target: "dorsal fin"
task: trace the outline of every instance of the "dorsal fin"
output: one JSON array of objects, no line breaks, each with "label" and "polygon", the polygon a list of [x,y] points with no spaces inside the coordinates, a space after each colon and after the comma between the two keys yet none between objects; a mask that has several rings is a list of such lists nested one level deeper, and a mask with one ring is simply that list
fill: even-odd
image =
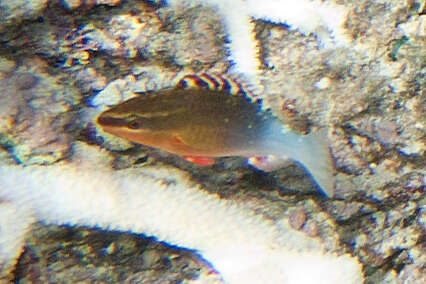
[{"label": "dorsal fin", "polygon": [[260,99],[252,93],[245,88],[238,82],[235,79],[225,75],[210,74],[203,73],[199,75],[195,74],[187,75],[178,81],[177,86],[179,88],[205,88],[210,90],[223,91],[232,95],[241,95],[247,98],[252,102],[260,103]]}]

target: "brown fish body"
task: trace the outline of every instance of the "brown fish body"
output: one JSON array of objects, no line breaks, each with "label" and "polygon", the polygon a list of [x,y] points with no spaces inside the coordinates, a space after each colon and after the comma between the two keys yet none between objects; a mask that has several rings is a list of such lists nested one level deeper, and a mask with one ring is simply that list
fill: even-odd
[{"label": "brown fish body", "polygon": [[259,112],[257,105],[248,101],[246,97],[230,95],[216,90],[200,89],[169,89],[131,99],[101,114],[98,118],[98,124],[107,132],[141,144],[163,149],[169,152],[186,156],[208,156],[213,157],[243,155],[256,147],[259,141],[259,134],[267,121],[274,118],[266,113]]},{"label": "brown fish body", "polygon": [[[323,191],[330,197],[333,193],[334,182],[331,158],[323,138],[316,135],[300,135],[283,127],[282,123],[268,112],[260,110],[260,106],[241,94],[237,95],[231,94],[217,88],[187,88],[179,88],[164,90],[134,98],[124,102],[104,112],[97,118],[97,122],[105,132],[142,144],[158,148],[178,155],[185,156],[188,160],[201,164],[207,165],[212,163],[211,157],[233,156],[256,157],[288,157],[299,162],[309,171]],[[252,165],[263,170],[270,168],[267,159],[248,159]],[[189,83],[192,79],[200,84],[207,83],[218,83],[212,77],[205,74],[204,81],[195,76],[188,76]],[[184,78],[181,82],[188,82]]]}]

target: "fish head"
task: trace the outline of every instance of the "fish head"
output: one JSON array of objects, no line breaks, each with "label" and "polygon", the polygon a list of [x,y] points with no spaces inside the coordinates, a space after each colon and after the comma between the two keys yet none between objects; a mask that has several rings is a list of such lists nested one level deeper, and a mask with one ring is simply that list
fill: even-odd
[{"label": "fish head", "polygon": [[105,132],[142,144],[161,148],[161,145],[173,138],[173,129],[176,124],[175,118],[177,113],[181,113],[185,111],[184,106],[177,101],[171,99],[172,92],[166,91],[161,94],[148,94],[144,96],[140,96],[126,101],[111,108],[101,113],[96,120],[97,124]]},{"label": "fish head", "polygon": [[218,148],[211,143],[212,139],[208,135],[208,130],[206,135],[198,135],[197,129],[204,133],[206,129],[212,129],[211,125],[212,121],[211,117],[205,117],[205,113],[212,113],[207,110],[205,105],[212,105],[205,102],[204,98],[214,98],[214,96],[204,96],[201,98],[197,95],[199,91],[195,90],[169,89],[133,98],[115,106],[101,113],[96,119],[97,125],[105,132],[141,144],[165,150],[169,152],[181,155],[200,155],[210,153],[212,148]]}]

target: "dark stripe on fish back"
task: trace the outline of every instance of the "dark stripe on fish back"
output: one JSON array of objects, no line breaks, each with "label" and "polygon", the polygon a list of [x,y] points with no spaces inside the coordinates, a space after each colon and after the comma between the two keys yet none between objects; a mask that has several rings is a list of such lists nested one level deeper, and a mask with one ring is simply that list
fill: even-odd
[{"label": "dark stripe on fish back", "polygon": [[181,88],[191,88],[198,87],[210,89],[209,84],[203,80],[203,79],[198,76],[194,75],[187,75],[178,82],[177,86]]},{"label": "dark stripe on fish back", "polygon": [[225,75],[211,74],[203,73],[199,75],[187,75],[178,81],[177,86],[179,88],[185,89],[188,88],[204,88],[210,90],[218,91],[222,91],[231,95],[240,95],[246,98],[251,102],[260,104],[261,100],[257,96],[250,92],[245,90],[243,86],[235,80]]},{"label": "dark stripe on fish back", "polygon": [[239,94],[245,95],[246,93],[238,82],[234,81],[233,79],[218,75],[212,75],[204,73],[200,75],[187,75],[180,80],[176,85],[180,88],[191,88],[197,87],[209,89],[209,90],[224,91],[230,94],[236,95]]},{"label": "dark stripe on fish back", "polygon": [[214,86],[214,90],[218,90],[220,89],[220,85],[218,81],[217,82],[216,78],[208,74],[204,73],[201,75],[201,79],[202,78],[206,81],[208,81]]}]

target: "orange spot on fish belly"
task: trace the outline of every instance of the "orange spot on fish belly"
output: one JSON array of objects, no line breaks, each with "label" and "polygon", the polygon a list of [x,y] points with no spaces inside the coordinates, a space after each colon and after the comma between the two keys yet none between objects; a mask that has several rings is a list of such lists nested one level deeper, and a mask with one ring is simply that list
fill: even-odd
[{"label": "orange spot on fish belly", "polygon": [[215,162],[216,161],[212,158],[206,157],[192,156],[183,156],[186,160],[198,165],[204,165],[202,166],[213,165]]}]

